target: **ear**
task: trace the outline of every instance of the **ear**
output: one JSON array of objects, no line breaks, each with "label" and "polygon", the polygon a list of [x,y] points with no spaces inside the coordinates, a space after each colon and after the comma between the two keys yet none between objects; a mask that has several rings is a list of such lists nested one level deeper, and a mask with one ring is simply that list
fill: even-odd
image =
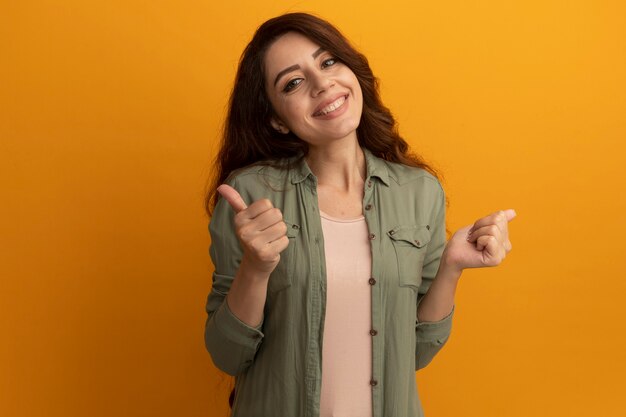
[{"label": "ear", "polygon": [[283,122],[278,119],[274,117],[272,117],[270,121],[271,124],[274,129],[279,132],[283,134],[285,134],[289,133],[289,128],[287,128]]}]

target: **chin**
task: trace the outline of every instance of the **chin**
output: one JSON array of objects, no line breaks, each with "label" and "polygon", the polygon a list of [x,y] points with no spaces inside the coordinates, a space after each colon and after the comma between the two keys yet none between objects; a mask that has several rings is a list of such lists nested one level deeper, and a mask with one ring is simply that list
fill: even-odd
[{"label": "chin", "polygon": [[353,121],[349,123],[348,123],[340,129],[342,132],[341,137],[344,137],[354,133],[356,134],[356,131],[360,123],[359,122],[361,121]]}]

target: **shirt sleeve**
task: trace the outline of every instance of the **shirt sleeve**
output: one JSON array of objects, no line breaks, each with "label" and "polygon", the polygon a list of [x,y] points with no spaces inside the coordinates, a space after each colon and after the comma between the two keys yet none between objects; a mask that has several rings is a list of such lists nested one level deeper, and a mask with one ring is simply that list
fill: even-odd
[{"label": "shirt sleeve", "polygon": [[[224,199],[220,198],[215,207],[209,225],[209,230],[211,238],[210,255],[215,268],[212,278],[212,288],[208,296],[206,306],[207,318],[205,328],[205,345],[216,367],[231,375],[239,374],[252,364],[256,353],[260,346],[264,336],[262,331],[263,321],[256,327],[251,327],[240,320],[232,313],[225,299],[240,264],[243,253],[234,230],[234,211]],[[237,189],[235,180],[228,183]]]},{"label": "shirt sleeve", "polygon": [[[445,192],[437,180],[437,196],[432,218],[430,225],[431,233],[431,239],[428,245],[422,272],[422,282],[418,291],[417,307],[419,305],[434,279],[439,268],[442,254],[446,244],[445,210],[446,206]],[[416,337],[415,370],[421,369],[428,365],[446,342],[450,336],[454,306],[452,312],[444,318],[435,322],[418,322],[416,313]]]}]

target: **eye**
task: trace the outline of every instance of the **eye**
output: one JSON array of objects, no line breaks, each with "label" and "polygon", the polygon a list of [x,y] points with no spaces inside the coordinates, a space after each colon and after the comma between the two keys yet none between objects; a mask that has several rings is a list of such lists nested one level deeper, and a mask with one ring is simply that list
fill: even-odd
[{"label": "eye", "polygon": [[334,58],[327,58],[329,59],[325,59],[322,63],[322,68],[325,68],[336,64],[337,62],[338,61]]},{"label": "eye", "polygon": [[286,83],[286,84],[283,89],[284,92],[288,92],[298,86],[303,79],[301,78],[295,78]]}]

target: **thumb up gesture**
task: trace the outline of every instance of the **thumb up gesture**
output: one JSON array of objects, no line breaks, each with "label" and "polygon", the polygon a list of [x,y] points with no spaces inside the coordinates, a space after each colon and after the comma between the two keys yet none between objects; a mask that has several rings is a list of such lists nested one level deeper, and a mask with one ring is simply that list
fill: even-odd
[{"label": "thumb up gesture", "polygon": [[238,192],[228,185],[222,184],[217,189],[218,193],[226,200],[236,213],[234,219],[235,231],[244,251],[242,263],[246,262],[247,266],[259,272],[269,274],[275,269],[280,259],[280,253],[287,248],[289,241],[286,235],[287,227],[283,220],[282,212],[267,199],[258,200],[247,206]]}]

